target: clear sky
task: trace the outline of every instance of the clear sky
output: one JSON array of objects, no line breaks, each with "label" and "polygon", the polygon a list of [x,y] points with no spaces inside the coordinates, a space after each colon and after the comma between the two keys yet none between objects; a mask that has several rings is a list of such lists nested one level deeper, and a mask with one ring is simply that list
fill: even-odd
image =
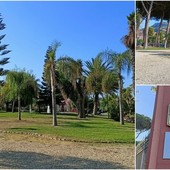
[{"label": "clear sky", "polygon": [[[153,86],[136,86],[136,100],[135,104],[136,104],[135,110],[136,108],[136,113],[141,114],[142,114],[151,118],[152,119],[154,107],[155,102],[156,92],[151,91],[151,87]],[[139,140],[143,139],[145,137],[146,133],[144,133],[140,135],[138,139]]]},{"label": "clear sky", "polygon": [[[27,70],[32,70],[37,78],[41,78],[43,70],[44,58],[47,48],[52,42],[56,40],[62,43],[61,47],[57,50],[57,58],[63,55],[67,55],[72,57],[75,59],[81,59],[84,61],[90,60],[96,56],[100,52],[108,48],[119,53],[126,50],[120,39],[127,34],[128,30],[127,16],[134,11],[134,1],[123,1],[118,2],[114,1],[102,2],[82,2],[84,1],[76,2],[57,2],[53,1],[49,2],[48,1],[26,2],[21,1],[17,2],[10,2],[0,1],[0,13],[1,13],[7,28],[0,33],[0,35],[4,33],[7,35],[2,42],[3,44],[7,43],[10,46],[7,48],[13,51],[9,53],[10,63],[4,67],[8,69],[12,69],[16,67],[20,68],[24,68]],[[131,79],[132,75],[130,74],[127,78],[127,74],[124,74],[125,80],[126,81],[125,86],[132,84]]]}]

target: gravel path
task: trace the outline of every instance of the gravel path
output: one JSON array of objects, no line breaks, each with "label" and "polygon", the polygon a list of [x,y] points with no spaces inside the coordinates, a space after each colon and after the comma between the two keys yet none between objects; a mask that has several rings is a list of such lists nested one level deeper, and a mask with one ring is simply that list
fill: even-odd
[{"label": "gravel path", "polygon": [[170,50],[164,50],[160,51],[136,51],[136,73],[136,84],[170,84]]},{"label": "gravel path", "polygon": [[117,169],[115,168],[122,169],[134,169],[134,145],[126,144],[103,144],[71,142],[67,141],[50,140],[45,138],[39,137],[34,137],[29,135],[17,134],[12,134],[0,133],[0,169],[6,168],[11,169],[52,169],[50,168],[57,169]]}]

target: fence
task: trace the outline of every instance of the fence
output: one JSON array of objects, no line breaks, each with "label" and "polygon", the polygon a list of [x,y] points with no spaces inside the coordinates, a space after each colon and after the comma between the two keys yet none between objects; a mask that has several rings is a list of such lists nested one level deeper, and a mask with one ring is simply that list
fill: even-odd
[{"label": "fence", "polygon": [[146,157],[148,142],[149,142],[148,138],[145,138],[145,140],[139,143],[136,147],[136,169],[145,169],[146,161]]}]

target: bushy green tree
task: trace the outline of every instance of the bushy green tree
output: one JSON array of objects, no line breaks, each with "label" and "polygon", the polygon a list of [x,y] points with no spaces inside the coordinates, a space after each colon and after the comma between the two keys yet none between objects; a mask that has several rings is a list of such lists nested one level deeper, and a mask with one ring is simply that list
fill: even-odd
[{"label": "bushy green tree", "polygon": [[142,133],[150,129],[151,127],[151,119],[148,117],[144,115],[136,113],[136,134],[137,132],[136,138]]},{"label": "bushy green tree", "polygon": [[15,71],[10,71],[7,73],[5,85],[4,87],[9,89],[7,97],[12,100],[18,100],[18,119],[21,120],[21,99],[29,104],[33,103],[32,102],[34,97],[36,97],[37,85],[37,83],[35,79],[34,75],[33,75],[29,73],[24,70],[19,71],[13,70]]},{"label": "bushy green tree", "polygon": [[156,35],[153,27],[149,27],[148,36],[148,42],[152,44],[153,46],[156,38]]}]

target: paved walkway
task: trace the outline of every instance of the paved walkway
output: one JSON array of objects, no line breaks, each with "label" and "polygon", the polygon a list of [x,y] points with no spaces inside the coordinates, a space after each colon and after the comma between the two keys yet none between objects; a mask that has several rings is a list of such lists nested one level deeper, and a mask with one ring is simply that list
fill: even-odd
[{"label": "paved walkway", "polygon": [[74,142],[65,141],[51,140],[41,137],[35,137],[27,135],[21,134],[12,134],[0,133],[0,169],[134,169],[134,144],[94,144]]},{"label": "paved walkway", "polygon": [[145,51],[141,50],[143,51],[136,51],[136,59],[135,57],[136,66],[135,64],[136,70],[136,84],[170,84],[170,50],[150,51]]}]

